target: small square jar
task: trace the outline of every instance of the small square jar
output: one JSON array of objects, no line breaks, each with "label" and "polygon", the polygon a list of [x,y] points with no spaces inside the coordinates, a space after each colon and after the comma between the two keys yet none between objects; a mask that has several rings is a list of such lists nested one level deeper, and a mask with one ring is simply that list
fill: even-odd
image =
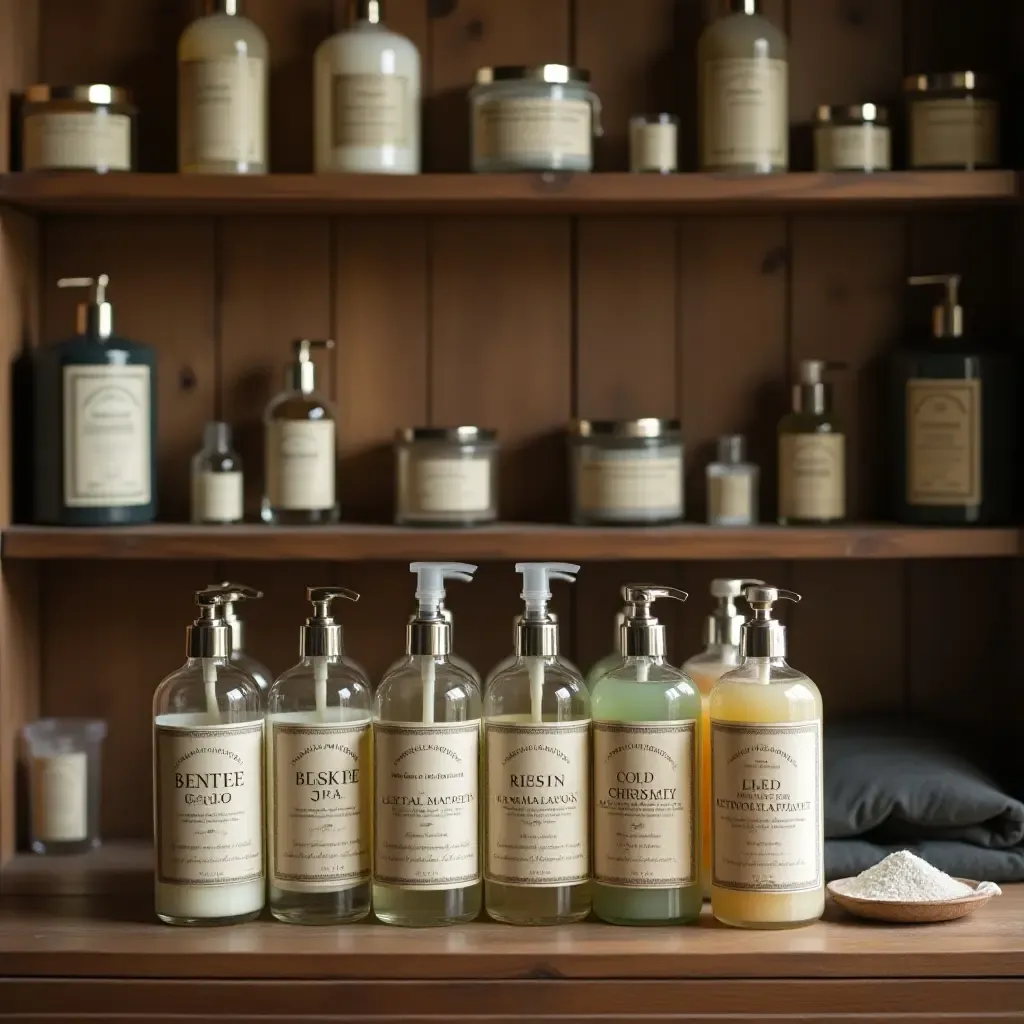
[{"label": "small square jar", "polygon": [[650,525],[678,522],[684,517],[684,458],[679,421],[652,418],[612,421],[578,420],[570,427],[571,465],[571,505],[573,522],[582,525]]},{"label": "small square jar", "polygon": [[24,726],[23,733],[27,748],[31,796],[31,849],[41,854],[81,853],[99,845],[100,750],[107,728],[105,721],[80,718],[48,718]]},{"label": "small square jar", "polygon": [[866,173],[891,170],[891,135],[887,108],[871,103],[848,106],[821,106],[817,108],[814,133],[815,167],[818,172],[857,172]]},{"label": "small square jar", "polygon": [[668,113],[634,115],[629,120],[629,145],[630,171],[634,173],[649,173],[668,174],[678,171],[678,118]]},{"label": "small square jar", "polygon": [[970,71],[908,76],[903,82],[907,105],[908,135],[908,166],[913,169],[954,169],[969,170],[998,167],[1000,146],[1000,111],[993,78]]},{"label": "small square jar", "polygon": [[397,432],[395,444],[396,460],[396,524],[430,527],[442,526],[466,527],[493,522],[498,518],[497,485],[498,446],[496,432],[475,426],[461,426],[449,428],[407,428]]}]

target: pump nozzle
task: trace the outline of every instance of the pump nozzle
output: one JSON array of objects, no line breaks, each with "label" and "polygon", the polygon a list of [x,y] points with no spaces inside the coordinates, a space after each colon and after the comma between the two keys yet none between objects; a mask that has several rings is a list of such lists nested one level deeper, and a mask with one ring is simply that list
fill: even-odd
[{"label": "pump nozzle", "polygon": [[335,342],[330,339],[295,339],[292,343],[294,359],[288,370],[288,384],[293,388],[307,394],[315,390],[315,375],[316,367],[312,360],[312,348],[333,349]]},{"label": "pump nozzle", "polygon": [[523,589],[520,596],[525,601],[525,612],[524,621],[542,622],[547,620],[547,603],[552,597],[548,584],[552,578],[574,583],[581,566],[568,563],[549,562],[547,563],[516,563],[515,571],[523,575]]},{"label": "pump nozzle", "polygon": [[108,274],[100,274],[95,277],[62,278],[57,281],[57,288],[89,288],[94,290],[89,302],[80,303],[77,308],[76,329],[79,334],[104,339],[109,338],[112,334],[113,323],[112,305],[106,300],[106,291],[110,280]]},{"label": "pump nozzle", "polygon": [[415,562],[410,564],[410,571],[417,574],[417,587],[415,595],[419,603],[418,618],[422,620],[443,620],[442,608],[445,597],[444,580],[455,579],[470,583],[478,566],[464,563],[428,562]]},{"label": "pump nozzle", "polygon": [[711,581],[710,594],[717,600],[717,607],[704,619],[704,642],[708,645],[738,647],[740,643],[740,632],[744,619],[738,614],[735,602],[737,598],[741,597],[748,586],[763,584],[764,581],[758,579],[718,578]]},{"label": "pump nozzle", "polygon": [[[233,602],[227,601],[222,603],[223,617],[231,628],[231,651],[240,650],[244,647],[244,623],[236,614]],[[250,592],[250,597],[254,594],[259,595],[256,591],[245,585],[229,581],[221,581],[223,582],[210,584],[208,589],[235,589]]]},{"label": "pump nozzle", "polygon": [[773,587],[757,585],[747,587],[744,592],[745,599],[753,612],[753,617],[743,624],[741,632],[741,656],[746,657],[784,657],[786,653],[785,626],[770,617],[774,603],[779,600],[800,601],[802,596],[791,591]]},{"label": "pump nozzle", "polygon": [[759,579],[717,578],[711,581],[710,590],[712,596],[731,605],[735,598],[743,596],[747,587],[763,585],[764,581]]},{"label": "pump nozzle", "polygon": [[957,299],[962,278],[960,274],[914,275],[908,279],[911,286],[941,285],[946,289],[943,301],[933,307],[933,337],[937,339],[948,338],[957,338],[963,335],[963,309]]},{"label": "pump nozzle", "polygon": [[651,613],[651,606],[657,599],[668,598],[684,602],[688,599],[688,593],[675,588],[646,584],[628,584],[622,587],[621,594],[626,603],[623,612],[623,621],[620,627],[620,649],[623,657],[664,657],[666,652],[666,629]]}]

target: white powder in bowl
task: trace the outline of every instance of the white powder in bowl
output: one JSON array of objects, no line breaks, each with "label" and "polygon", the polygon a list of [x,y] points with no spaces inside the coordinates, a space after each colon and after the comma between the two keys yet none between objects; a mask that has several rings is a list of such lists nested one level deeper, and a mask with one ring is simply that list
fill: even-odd
[{"label": "white powder in bowl", "polygon": [[[889,855],[877,864],[836,888],[842,895],[869,900],[901,902],[929,902],[956,899],[975,894],[976,890],[945,873],[905,849]],[[1000,890],[992,883],[982,883],[977,891],[998,894]]]}]

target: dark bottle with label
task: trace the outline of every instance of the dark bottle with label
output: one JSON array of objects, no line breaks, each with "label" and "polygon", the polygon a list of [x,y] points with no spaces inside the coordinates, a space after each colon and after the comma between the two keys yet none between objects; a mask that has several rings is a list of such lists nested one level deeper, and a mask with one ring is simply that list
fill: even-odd
[{"label": "dark bottle with label", "polygon": [[113,331],[113,310],[106,298],[107,274],[92,278],[61,279],[57,287],[86,287],[93,291],[89,301],[78,306],[77,335],[39,349],[34,355],[35,487],[35,521],[55,525],[107,525],[151,522],[155,517],[156,353],[151,347],[116,336]]},{"label": "dark bottle with label", "polygon": [[949,274],[910,278],[910,285],[941,285],[946,289],[943,301],[934,307],[931,338],[914,340],[891,355],[890,388],[893,434],[893,514],[901,522],[925,525],[1011,524],[1015,519],[1017,418],[1015,407],[1018,368],[1015,357],[965,333],[964,312],[958,301],[960,275]]}]

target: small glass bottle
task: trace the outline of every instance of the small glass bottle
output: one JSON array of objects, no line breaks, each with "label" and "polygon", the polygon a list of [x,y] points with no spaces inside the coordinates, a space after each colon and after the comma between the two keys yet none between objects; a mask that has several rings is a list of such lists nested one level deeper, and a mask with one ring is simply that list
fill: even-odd
[{"label": "small glass bottle", "polygon": [[356,601],[360,595],[342,588],[308,588],[307,597],[315,611],[300,631],[300,661],[275,681],[267,698],[267,789],[269,906],[275,919],[291,924],[342,924],[360,920],[369,914],[371,895],[371,737],[372,703],[370,681],[344,661],[342,628],[330,614],[331,601],[340,598]]},{"label": "small glass bottle", "polygon": [[301,339],[293,342],[294,359],[286,372],[286,387],[268,405],[264,414],[265,444],[265,491],[261,511],[262,521],[282,525],[310,525],[336,522],[340,516],[336,494],[336,411],[329,399],[316,390],[316,368],[311,357],[313,348],[333,349],[334,341]]},{"label": "small glass bottle", "polygon": [[232,429],[226,422],[215,421],[205,424],[202,449],[193,457],[191,467],[191,519],[194,524],[224,524],[241,522],[244,517],[244,490],[241,457],[232,449]]},{"label": "small glass bottle", "polygon": [[758,517],[758,490],[759,470],[756,464],[745,462],[745,438],[741,435],[725,435],[718,438],[718,459],[707,466],[708,523],[717,526],[748,526],[756,522]]}]

